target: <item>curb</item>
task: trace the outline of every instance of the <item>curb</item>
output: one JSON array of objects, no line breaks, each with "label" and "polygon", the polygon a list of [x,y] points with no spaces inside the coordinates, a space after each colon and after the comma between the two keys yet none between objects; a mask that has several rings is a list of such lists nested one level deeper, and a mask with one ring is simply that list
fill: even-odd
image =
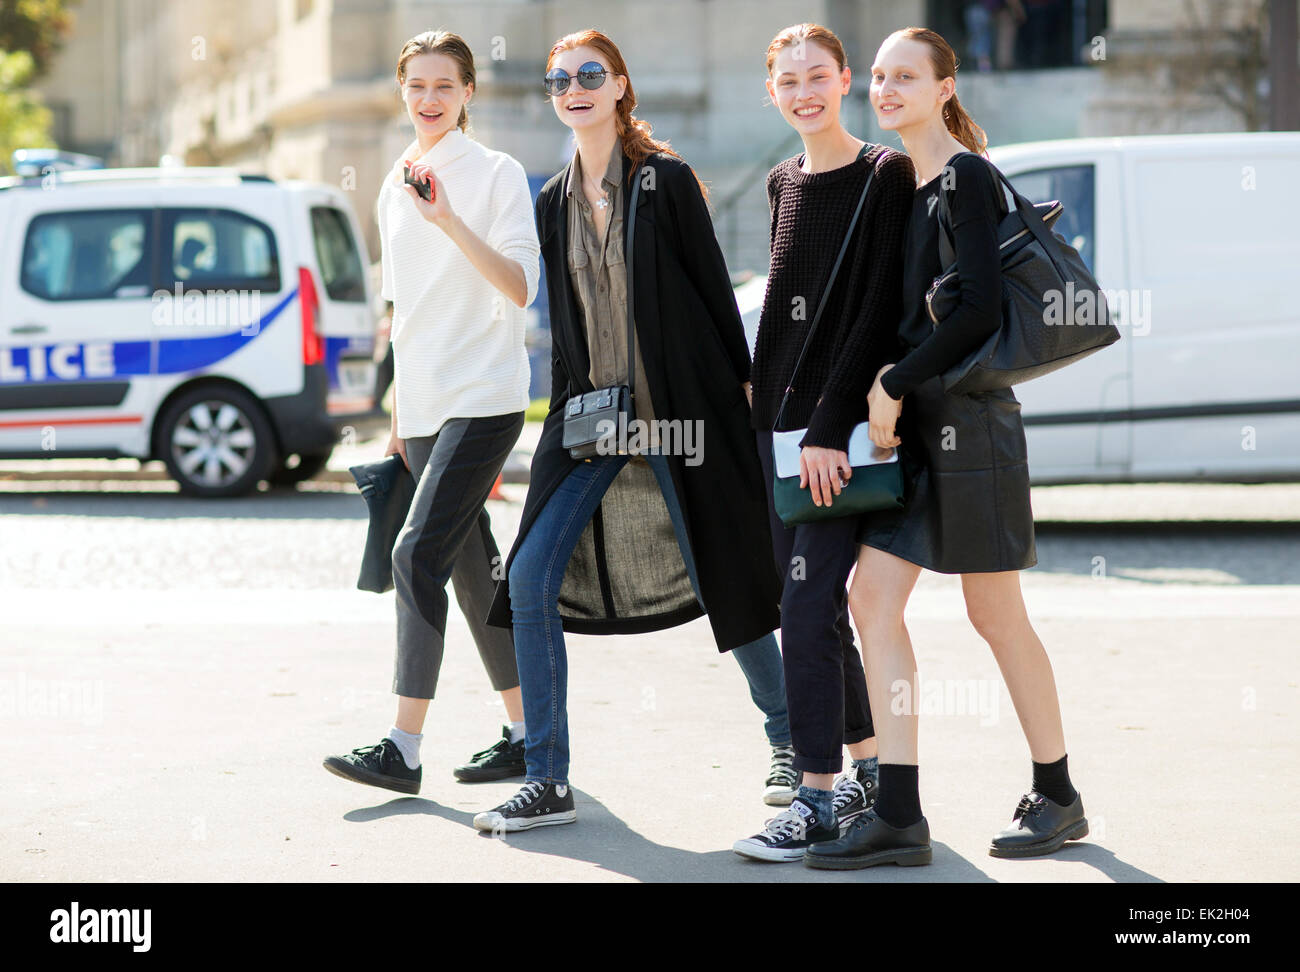
[{"label": "curb", "polygon": [[[22,460],[0,464],[0,482],[52,482],[56,481],[79,482],[168,482],[172,479],[161,462],[153,461],[143,463],[136,469],[107,468],[101,469],[85,466],[66,468],[13,468],[18,462],[49,465],[49,460]],[[507,484],[528,484],[532,453],[517,449],[507,460],[502,473],[502,481]],[[354,485],[354,480],[347,467],[328,467],[307,481]],[[356,462],[369,461],[373,456],[356,457]]]}]

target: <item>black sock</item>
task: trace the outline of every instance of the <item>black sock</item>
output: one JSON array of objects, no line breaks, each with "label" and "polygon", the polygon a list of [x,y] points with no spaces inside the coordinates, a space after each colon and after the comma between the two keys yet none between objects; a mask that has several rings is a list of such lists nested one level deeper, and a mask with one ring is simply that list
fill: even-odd
[{"label": "black sock", "polygon": [[893,827],[903,828],[918,822],[922,817],[919,796],[918,767],[914,765],[879,763],[879,790],[875,808],[876,815]]},{"label": "black sock", "polygon": [[1052,763],[1032,762],[1033,770],[1032,789],[1061,806],[1069,806],[1074,802],[1078,795],[1070,780],[1067,765],[1067,755]]}]

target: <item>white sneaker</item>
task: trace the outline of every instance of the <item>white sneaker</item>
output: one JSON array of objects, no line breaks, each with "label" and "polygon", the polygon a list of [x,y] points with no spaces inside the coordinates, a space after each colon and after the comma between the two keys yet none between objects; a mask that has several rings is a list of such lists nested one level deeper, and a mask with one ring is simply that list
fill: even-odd
[{"label": "white sneaker", "polygon": [[797,793],[800,775],[793,767],[794,751],[792,747],[773,747],[769,775],[765,782],[765,789],[763,795],[763,802],[768,805],[777,806],[789,806]]},{"label": "white sneaker", "polygon": [[477,830],[495,833],[520,831],[539,826],[564,824],[576,821],[576,812],[571,788],[566,784],[545,784],[535,781],[527,781],[511,799],[495,808],[476,814],[473,823]]},{"label": "white sneaker", "polygon": [[764,832],[736,841],[732,849],[742,856],[757,860],[781,862],[802,860],[806,848],[814,843],[834,840],[839,837],[839,829],[833,821],[830,825],[823,824],[817,817],[815,809],[796,797],[789,808],[766,822]]}]

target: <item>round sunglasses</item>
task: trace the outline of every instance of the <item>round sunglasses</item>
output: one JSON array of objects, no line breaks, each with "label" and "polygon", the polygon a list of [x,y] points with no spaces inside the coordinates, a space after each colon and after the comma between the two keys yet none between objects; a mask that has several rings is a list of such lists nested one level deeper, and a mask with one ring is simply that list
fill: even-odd
[{"label": "round sunglasses", "polygon": [[[610,73],[599,62],[591,61],[583,64],[577,71],[576,80],[583,89],[594,90],[601,87]],[[550,97],[564,94],[569,88],[572,78],[567,72],[559,68],[555,68],[545,74],[543,81],[545,91]]]}]

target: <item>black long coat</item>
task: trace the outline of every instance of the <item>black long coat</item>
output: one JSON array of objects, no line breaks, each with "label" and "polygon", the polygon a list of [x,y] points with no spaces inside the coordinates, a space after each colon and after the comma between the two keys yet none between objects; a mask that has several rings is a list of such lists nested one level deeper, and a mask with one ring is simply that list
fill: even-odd
[{"label": "black long coat", "polygon": [[[656,419],[703,422],[702,463],[690,466],[681,454],[667,456],[698,574],[701,595],[721,652],[754,641],[779,626],[780,581],[772,551],[766,495],[742,383],[749,378],[750,354],[730,282],[706,204],[690,167],[680,159],[657,152],[642,163],[634,245],[635,326]],[[664,629],[701,616],[654,475],[643,462],[628,462],[619,473],[571,558],[560,590],[559,605],[565,631],[586,634],[622,634]],[[570,281],[566,254],[568,166],[543,186],[534,209],[549,292],[552,339],[552,388],[550,405],[533,463],[521,523],[488,617],[489,624],[505,627],[512,623],[507,572],[535,519],[561,481],[577,463],[561,445],[564,404],[571,395],[592,390],[586,334]],[[630,226],[631,159],[623,155],[624,239]]]}]

